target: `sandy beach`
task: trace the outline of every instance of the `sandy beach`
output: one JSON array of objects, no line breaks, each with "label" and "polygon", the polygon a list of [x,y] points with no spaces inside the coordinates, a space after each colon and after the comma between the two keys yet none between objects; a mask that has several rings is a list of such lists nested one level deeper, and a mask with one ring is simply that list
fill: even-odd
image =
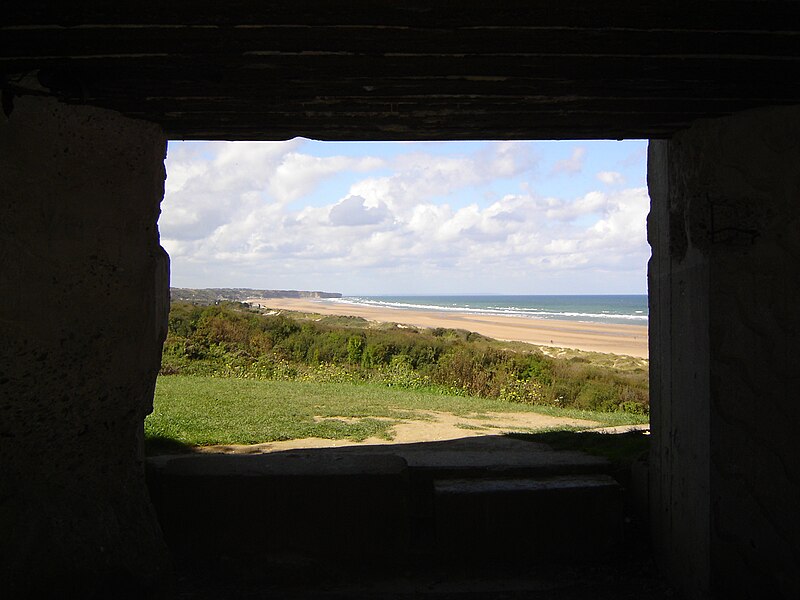
[{"label": "sandy beach", "polygon": [[271,308],[329,315],[348,315],[362,317],[371,321],[392,322],[419,327],[440,327],[464,329],[497,339],[518,341],[553,347],[567,348],[648,358],[648,328],[641,325],[623,325],[504,316],[484,315],[456,312],[397,309],[340,303],[321,300],[274,298],[263,299],[253,298],[246,301]]}]

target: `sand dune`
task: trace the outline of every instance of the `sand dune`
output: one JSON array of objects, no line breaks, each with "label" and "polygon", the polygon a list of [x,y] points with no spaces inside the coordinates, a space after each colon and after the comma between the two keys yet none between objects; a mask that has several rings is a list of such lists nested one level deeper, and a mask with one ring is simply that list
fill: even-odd
[{"label": "sand dune", "polygon": [[646,358],[648,354],[648,327],[639,325],[623,325],[554,320],[507,316],[481,315],[446,311],[410,310],[348,304],[319,300],[272,298],[266,299],[253,298],[247,301],[271,308],[332,315],[351,315],[382,322],[393,322],[420,327],[442,327],[464,329],[497,339],[527,342],[540,345],[626,355]]}]

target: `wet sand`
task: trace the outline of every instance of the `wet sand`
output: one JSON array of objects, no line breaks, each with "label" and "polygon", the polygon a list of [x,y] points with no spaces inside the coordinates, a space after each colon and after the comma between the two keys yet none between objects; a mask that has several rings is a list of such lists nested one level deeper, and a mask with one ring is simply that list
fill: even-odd
[{"label": "wet sand", "polygon": [[495,339],[526,342],[539,345],[648,358],[648,331],[647,326],[594,323],[507,316],[481,315],[459,312],[398,309],[341,303],[322,300],[277,298],[261,299],[253,298],[246,301],[271,308],[329,315],[346,315],[362,317],[371,321],[390,322],[419,327],[441,327],[470,330]]}]

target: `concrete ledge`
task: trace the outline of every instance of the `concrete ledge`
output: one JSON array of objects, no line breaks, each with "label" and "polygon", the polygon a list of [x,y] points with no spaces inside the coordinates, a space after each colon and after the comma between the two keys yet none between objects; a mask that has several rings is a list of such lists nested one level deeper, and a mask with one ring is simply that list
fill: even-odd
[{"label": "concrete ledge", "polygon": [[358,456],[354,455],[293,453],[277,455],[208,455],[171,458],[161,457],[148,460],[148,483],[168,545],[178,559],[211,554],[228,557],[275,553],[322,557],[327,561],[352,558],[374,559],[406,553],[408,533],[408,479],[406,462],[398,456]]},{"label": "concrete ledge", "polygon": [[539,478],[467,480],[447,480],[434,482],[436,513],[437,545],[442,557],[477,562],[494,559],[513,560],[541,559],[546,560],[605,559],[616,550],[622,539],[623,500],[621,487],[608,475],[571,475]]}]

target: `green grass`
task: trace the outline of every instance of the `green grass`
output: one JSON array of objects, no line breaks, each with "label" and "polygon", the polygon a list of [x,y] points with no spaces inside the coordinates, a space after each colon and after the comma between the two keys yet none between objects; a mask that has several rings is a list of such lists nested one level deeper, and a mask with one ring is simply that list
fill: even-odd
[{"label": "green grass", "polygon": [[614,475],[624,486],[628,485],[631,475],[631,467],[634,462],[647,456],[649,450],[650,436],[647,432],[637,431],[615,434],[609,434],[587,431],[571,431],[566,429],[525,433],[511,433],[506,435],[515,439],[526,441],[546,444],[557,450],[573,450],[607,458],[611,464]]},{"label": "green grass", "polygon": [[159,377],[155,393],[154,412],[144,421],[148,452],[175,451],[186,447],[219,444],[250,444],[310,437],[361,441],[369,437],[391,438],[393,425],[404,418],[424,419],[413,411],[428,410],[448,412],[460,416],[470,416],[492,412],[528,412],[593,420],[609,426],[645,422],[646,417],[624,413],[602,412],[534,406],[486,398],[444,395],[429,391],[390,388],[376,384],[327,383],[294,381],[270,381],[173,375]]}]

